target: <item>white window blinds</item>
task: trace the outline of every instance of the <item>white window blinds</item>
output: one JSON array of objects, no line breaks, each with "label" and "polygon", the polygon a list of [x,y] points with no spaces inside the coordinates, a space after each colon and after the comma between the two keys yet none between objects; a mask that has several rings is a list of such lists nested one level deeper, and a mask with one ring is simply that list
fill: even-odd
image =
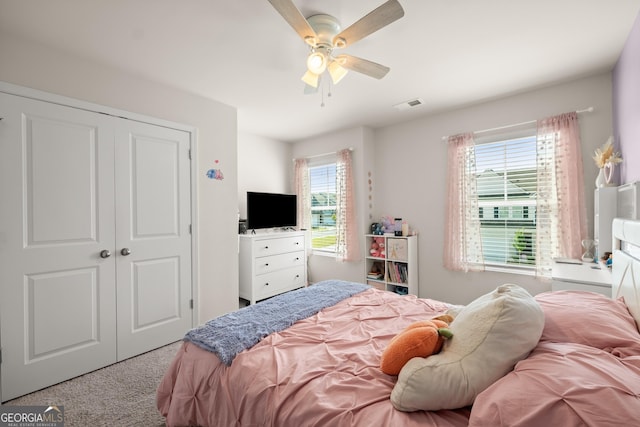
[{"label": "white window blinds", "polygon": [[335,251],[336,235],[336,163],[334,157],[333,162],[309,167],[310,194],[311,200],[311,214],[312,246],[314,250]]},{"label": "white window blinds", "polygon": [[536,167],[536,143],[535,128],[529,135],[515,138],[500,138],[487,142],[480,142],[469,148],[475,151],[475,171],[468,171],[475,175],[479,218],[482,241],[482,249],[485,265],[507,265],[511,267],[524,268],[535,266],[537,172]]}]

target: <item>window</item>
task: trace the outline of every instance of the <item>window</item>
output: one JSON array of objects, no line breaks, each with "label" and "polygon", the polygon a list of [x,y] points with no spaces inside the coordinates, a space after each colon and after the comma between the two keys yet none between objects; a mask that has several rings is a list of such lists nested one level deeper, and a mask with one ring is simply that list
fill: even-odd
[{"label": "window", "polygon": [[336,244],[336,221],[337,217],[336,182],[336,164],[335,161],[331,163],[317,166],[309,166],[310,195],[311,199],[311,221],[312,249],[320,251],[335,252]]},{"label": "window", "polygon": [[312,247],[315,251],[329,253],[339,261],[359,261],[360,254],[358,242],[358,226],[356,218],[351,149],[344,149],[330,155],[316,156],[310,159],[294,159],[294,177],[298,206],[298,227],[311,231]]},{"label": "window", "polygon": [[491,265],[516,269],[534,269],[537,276],[550,278],[554,257],[580,258],[582,252],[581,241],[587,234],[581,148],[577,112],[570,112],[536,121],[473,133],[462,133],[448,138],[448,170],[446,212],[446,239],[444,243],[444,267],[456,271],[481,271]]},{"label": "window", "polygon": [[[536,159],[536,138],[534,129],[533,134],[522,137],[505,139],[498,137],[483,143],[476,144],[468,148],[475,157],[475,176],[483,256],[485,265],[494,265],[516,267],[530,267],[535,265],[535,236],[536,226],[535,215],[537,182]],[[484,215],[487,210],[494,213],[490,216]]]}]

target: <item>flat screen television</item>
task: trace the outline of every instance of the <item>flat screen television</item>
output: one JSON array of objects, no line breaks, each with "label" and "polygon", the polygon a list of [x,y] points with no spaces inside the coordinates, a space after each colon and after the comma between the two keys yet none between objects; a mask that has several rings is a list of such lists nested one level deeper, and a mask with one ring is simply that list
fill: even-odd
[{"label": "flat screen television", "polygon": [[270,193],[260,192],[247,192],[247,228],[252,229],[295,227],[297,222],[297,198],[295,194]]}]

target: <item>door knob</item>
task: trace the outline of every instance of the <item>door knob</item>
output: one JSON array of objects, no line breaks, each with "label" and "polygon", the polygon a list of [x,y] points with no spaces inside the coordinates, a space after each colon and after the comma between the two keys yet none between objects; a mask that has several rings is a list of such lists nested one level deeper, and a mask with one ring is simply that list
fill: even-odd
[{"label": "door knob", "polygon": [[111,256],[111,252],[109,250],[105,249],[100,252],[100,257],[103,258],[107,258]]},{"label": "door knob", "polygon": [[121,251],[121,255],[126,256],[130,255],[131,253],[130,249],[128,248],[123,248]]}]

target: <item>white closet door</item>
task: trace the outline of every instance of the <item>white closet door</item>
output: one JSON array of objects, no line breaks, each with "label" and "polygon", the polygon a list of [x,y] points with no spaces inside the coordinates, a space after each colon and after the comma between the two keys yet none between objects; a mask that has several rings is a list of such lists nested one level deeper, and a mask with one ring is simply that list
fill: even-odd
[{"label": "white closet door", "polygon": [[[7,400],[104,366],[116,361],[116,346],[115,239],[113,202],[114,192],[114,137],[109,117],[63,106],[0,93],[0,292],[0,316],[2,347],[2,399]],[[100,253],[104,250],[111,250],[111,257],[101,258]]]},{"label": "white closet door", "polygon": [[185,333],[192,325],[191,294],[190,171],[189,149],[190,145],[190,133],[132,121],[123,120],[118,123],[116,138],[116,253],[118,324],[118,359],[120,360],[183,338]]}]

